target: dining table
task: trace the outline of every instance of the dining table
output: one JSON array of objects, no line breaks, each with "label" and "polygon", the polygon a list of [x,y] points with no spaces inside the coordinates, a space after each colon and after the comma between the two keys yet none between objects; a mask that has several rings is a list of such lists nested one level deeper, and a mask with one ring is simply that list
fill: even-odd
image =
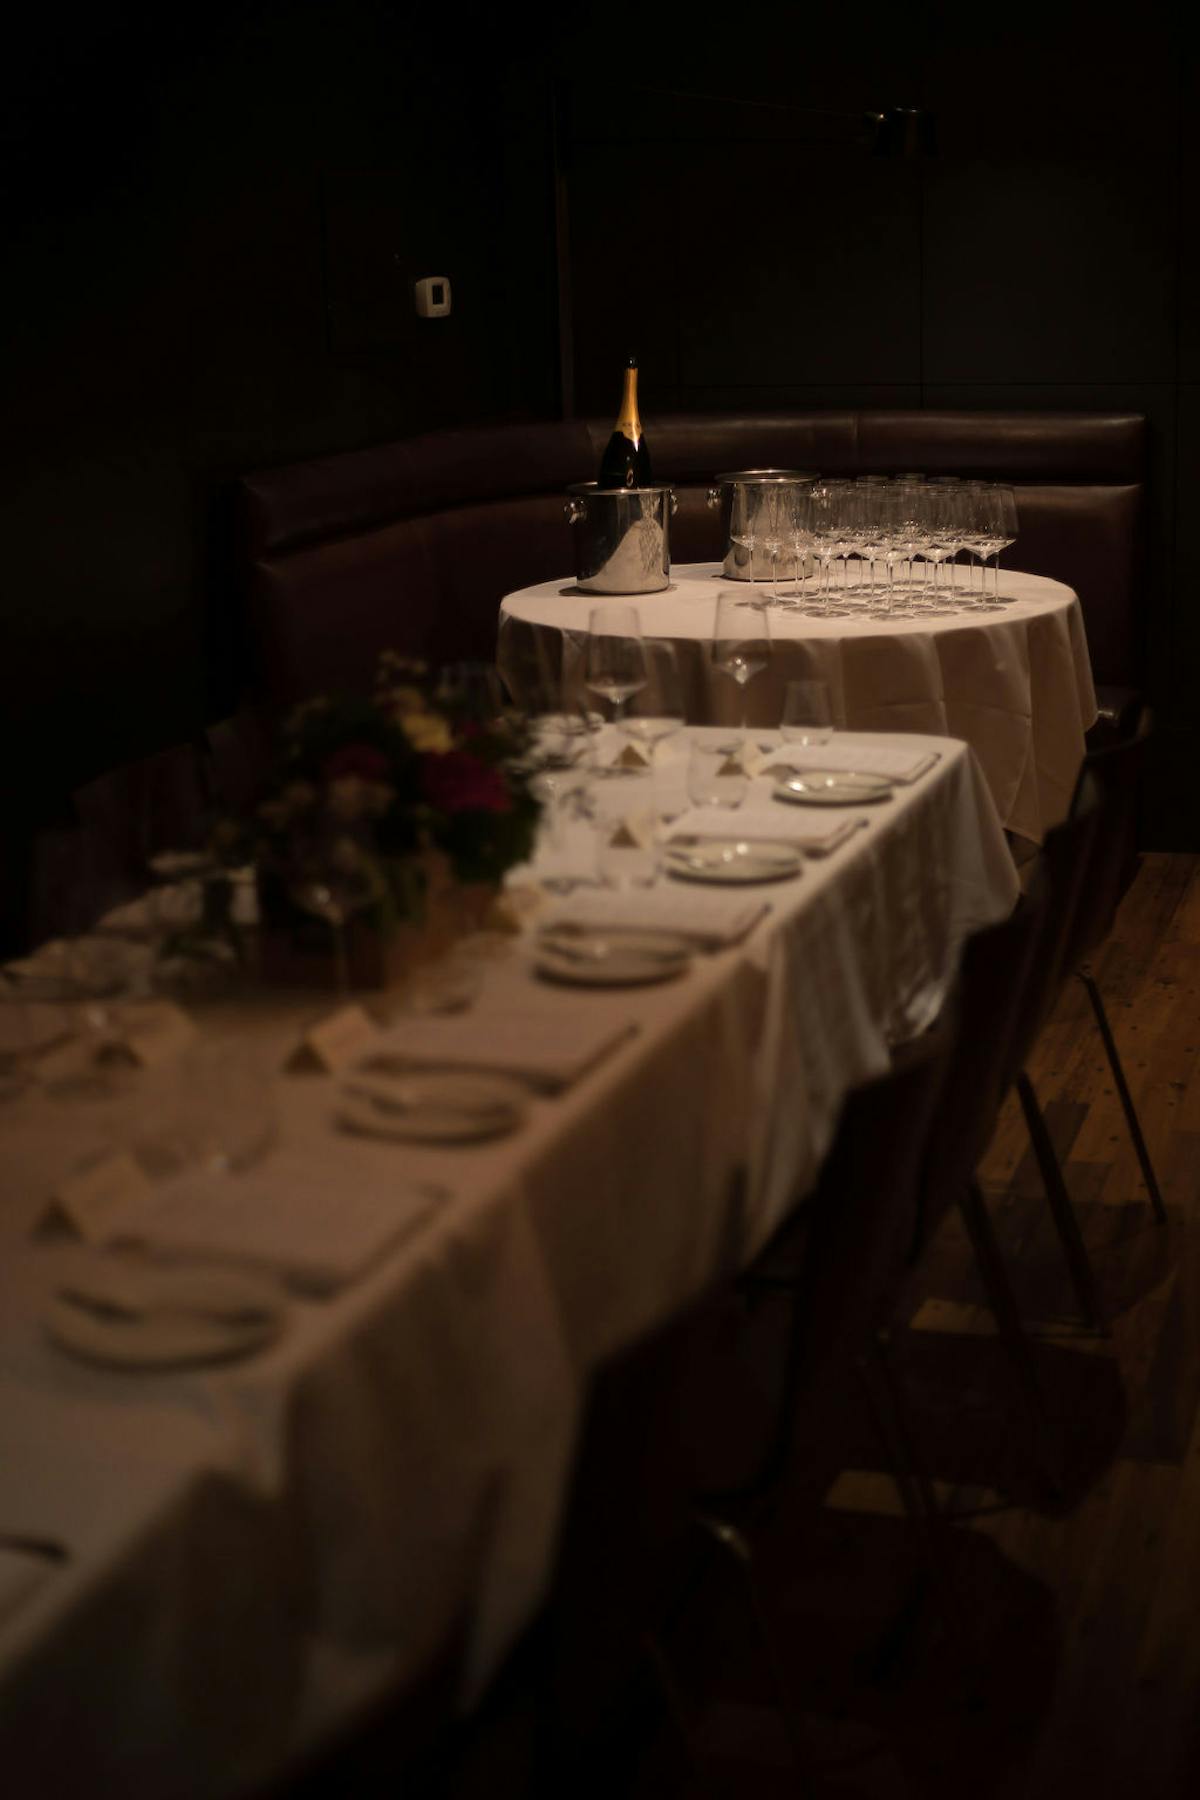
[{"label": "dining table", "polygon": [[[744,799],[715,824],[685,793],[692,730],[658,745],[650,768],[600,778],[604,819],[635,819],[669,793],[678,872],[615,888],[596,882],[594,819],[571,815],[509,879],[502,926],[473,941],[472,988],[439,1013],[396,991],[356,997],[352,1032],[336,998],[239,982],[175,1002],[189,1027],[144,1062],[85,1058],[74,1009],[62,1016],[67,1041],[31,1058],[0,1108],[0,1767],[54,1794],[114,1792],[163,1800],[240,1794],[293,1768],[381,1696],[405,1688],[453,1641],[464,1710],[484,1691],[544,1598],[590,1380],[606,1360],[752,1259],[816,1179],[845,1099],[937,1014],[967,934],[1009,913],[1019,885],[983,761],[962,736],[908,732],[838,733],[832,748],[875,786],[832,805],[779,792],[806,755],[760,730]],[[154,1299],[155,1283],[217,1274],[267,1284],[261,1318],[247,1302],[212,1353],[116,1358],[104,1347]],[[509,1099],[475,1131],[406,1121],[406,1082],[435,1073],[508,1078]],[[773,877],[747,881],[693,850],[715,841],[775,845]],[[660,970],[620,962],[621,934],[670,930],[687,945]],[[143,957],[146,914],[135,902],[96,931]],[[155,999],[108,1001],[113,1041],[145,1042],[125,1020]],[[1026,624],[1071,611],[1044,583]],[[681,619],[707,590],[699,577],[665,601]]]},{"label": "dining table", "polygon": [[[500,606],[498,665],[515,689],[534,655],[561,672],[566,689],[579,689],[593,608],[617,601],[636,607],[643,636],[674,646],[689,723],[702,724],[733,720],[742,699],[714,666],[710,654],[717,594],[734,593],[769,616],[770,666],[745,688],[746,719],[753,727],[778,726],[787,682],[813,678],[827,684],[835,724],[859,731],[931,733],[959,737],[972,745],[1004,828],[1036,844],[1065,817],[1097,708],[1082,612],[1075,590],[1055,579],[1001,568],[1000,603],[992,609],[921,600],[912,608],[907,584],[895,582],[895,613],[884,613],[881,594],[844,600],[834,571],[829,608],[809,583],[798,592],[783,572],[776,583],[734,581],[720,564],[674,565],[666,590],[623,596],[584,591],[569,577],[548,581],[506,595]],[[957,571],[964,599],[966,570]]]}]

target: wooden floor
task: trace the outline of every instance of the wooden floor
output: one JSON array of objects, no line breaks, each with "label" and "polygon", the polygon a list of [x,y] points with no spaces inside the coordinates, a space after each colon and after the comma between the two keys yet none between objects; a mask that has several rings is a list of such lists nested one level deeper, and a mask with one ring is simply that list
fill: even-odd
[{"label": "wooden floor", "polygon": [[[1108,1342],[1079,1329],[1018,1109],[1008,1106],[983,1169],[984,1185],[1027,1320],[1036,1326],[1038,1360],[1066,1470],[1062,1501],[1039,1500],[1031,1480],[1028,1435],[981,1301],[962,1227],[949,1219],[917,1274],[899,1344],[930,1469],[952,1517],[955,1571],[979,1658],[973,1671],[923,1592],[890,1477],[882,1472],[868,1431],[849,1419],[847,1464],[802,1543],[785,1519],[760,1550],[763,1586],[821,1795],[984,1797],[988,1800],[1062,1800],[1062,1796],[1200,1796],[1200,856],[1147,856],[1110,939],[1094,963],[1171,1216],[1165,1228],[1154,1223],[1083,989],[1071,983],[1030,1063],[1113,1322]],[[607,1790],[649,1797],[710,1791],[742,1796],[798,1793],[772,1693],[734,1595],[680,1635],[681,1707],[711,1785],[707,1790],[685,1763],[681,1734],[661,1727]]]}]

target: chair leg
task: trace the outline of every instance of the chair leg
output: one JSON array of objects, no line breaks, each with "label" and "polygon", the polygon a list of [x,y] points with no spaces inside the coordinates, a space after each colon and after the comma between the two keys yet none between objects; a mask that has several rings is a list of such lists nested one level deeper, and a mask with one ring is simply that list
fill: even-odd
[{"label": "chair leg", "polygon": [[[922,1561],[935,1585],[945,1626],[967,1668],[977,1671],[978,1653],[962,1604],[948,1552],[948,1528],[917,1443],[903,1382],[893,1360],[890,1333],[881,1329],[874,1334],[867,1355],[858,1367],[876,1431],[888,1455]],[[872,1380],[873,1369],[879,1380]]]},{"label": "chair leg", "polygon": [[651,1632],[643,1639],[643,1652],[687,1767],[694,1791],[713,1800],[720,1800],[720,1790],[714,1787],[703,1758],[694,1741],[686,1703],[668,1658],[657,1636]]},{"label": "chair leg", "polygon": [[1072,1281],[1085,1322],[1101,1335],[1110,1335],[1090,1260],[1033,1084],[1023,1070],[1017,1077],[1016,1085],[1031,1142],[1039,1168],[1048,1203],[1063,1247]]},{"label": "chair leg", "polygon": [[1089,997],[1131,1138],[1156,1219],[1161,1223],[1167,1223],[1167,1213],[1112,1032],[1103,999],[1095,979],[1085,967],[1075,971]]},{"label": "chair leg", "polygon": [[1029,1340],[1024,1330],[979,1184],[974,1178],[960,1196],[958,1202],[1001,1342],[1009,1356],[1028,1415],[1034,1439],[1035,1453],[1043,1476],[1051,1493],[1057,1496],[1062,1492],[1062,1482]]},{"label": "chair leg", "polygon": [[774,1692],[778,1710],[785,1727],[798,1785],[795,1790],[798,1800],[803,1800],[813,1792],[812,1759],[791,1690],[755,1574],[753,1551],[745,1534],[733,1524],[714,1515],[698,1512],[693,1515],[697,1526],[737,1569],[744,1591],[748,1610]]}]

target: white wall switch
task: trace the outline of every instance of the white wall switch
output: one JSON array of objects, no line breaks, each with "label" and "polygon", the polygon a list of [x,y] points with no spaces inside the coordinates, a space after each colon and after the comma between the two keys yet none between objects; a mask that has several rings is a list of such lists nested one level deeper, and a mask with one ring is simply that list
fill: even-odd
[{"label": "white wall switch", "polygon": [[414,283],[414,292],[416,312],[421,318],[445,317],[451,313],[451,285],[449,279],[443,275],[420,279]]}]

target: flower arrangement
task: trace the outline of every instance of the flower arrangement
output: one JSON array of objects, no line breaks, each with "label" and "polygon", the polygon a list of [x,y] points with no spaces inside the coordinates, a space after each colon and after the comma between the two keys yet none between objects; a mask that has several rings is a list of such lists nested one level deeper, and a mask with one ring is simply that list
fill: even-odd
[{"label": "flower arrangement", "polygon": [[527,776],[525,734],[519,723],[504,713],[485,719],[473,718],[453,687],[440,688],[428,666],[388,653],[381,657],[372,696],[315,697],[299,706],[285,723],[277,769],[250,825],[265,911],[278,917],[296,895],[295,867],[319,845],[325,888],[343,894],[343,912],[352,911],[385,933],[401,921],[422,922],[432,866],[439,862],[453,884],[497,886],[506,870],[531,853],[540,808]]}]

